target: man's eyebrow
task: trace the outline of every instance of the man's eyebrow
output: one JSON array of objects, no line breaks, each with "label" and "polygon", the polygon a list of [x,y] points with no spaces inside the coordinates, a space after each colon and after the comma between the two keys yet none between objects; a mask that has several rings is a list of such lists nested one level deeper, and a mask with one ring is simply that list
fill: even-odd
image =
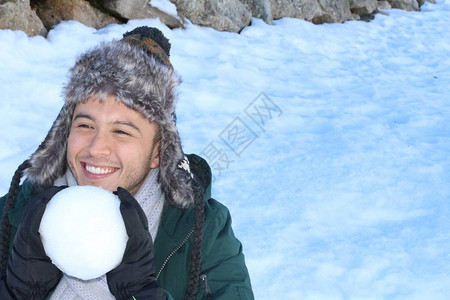
[{"label": "man's eyebrow", "polygon": [[79,113],[75,115],[73,119],[74,120],[81,118],[85,118],[91,120],[95,121],[93,120],[95,119],[91,116],[87,114],[81,113]]},{"label": "man's eyebrow", "polygon": [[140,134],[141,132],[141,131],[138,126],[137,127],[134,123],[127,121],[117,121],[113,122],[113,124],[122,125],[128,126],[133,128],[139,132]]}]

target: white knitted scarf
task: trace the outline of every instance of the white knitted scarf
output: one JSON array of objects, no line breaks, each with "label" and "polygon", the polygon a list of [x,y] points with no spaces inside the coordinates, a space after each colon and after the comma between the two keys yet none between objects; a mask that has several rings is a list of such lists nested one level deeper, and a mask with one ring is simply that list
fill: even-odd
[{"label": "white knitted scarf", "polygon": [[[83,280],[63,274],[63,276],[56,288],[50,299],[55,300],[111,300],[115,299],[108,289],[106,275],[90,280]],[[136,199],[141,206],[148,219],[149,231],[154,241],[156,236],[159,223],[164,204],[164,197],[157,179],[158,178],[159,168],[154,168],[149,174],[135,196]],[[55,181],[53,185],[58,186],[64,185],[73,186],[77,185],[76,181],[69,168],[65,175]]]}]

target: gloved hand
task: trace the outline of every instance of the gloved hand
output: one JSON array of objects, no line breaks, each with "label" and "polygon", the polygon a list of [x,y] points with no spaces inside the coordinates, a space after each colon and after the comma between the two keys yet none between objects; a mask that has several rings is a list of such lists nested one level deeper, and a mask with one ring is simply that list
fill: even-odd
[{"label": "gloved hand", "polygon": [[22,222],[19,226],[14,239],[12,252],[9,258],[6,274],[0,281],[0,299],[45,299],[50,291],[57,285],[62,276],[62,272],[54,265],[46,254],[40,237],[39,230],[41,220],[47,204],[55,194],[66,187],[56,187],[55,186],[44,190],[31,202],[25,210]]},{"label": "gloved hand", "polygon": [[122,300],[135,299],[146,299],[150,300],[157,299],[166,299],[166,294],[164,290],[158,286],[154,275],[155,271],[154,252],[152,238],[148,230],[148,223],[145,214],[136,199],[124,189],[119,187],[117,191],[117,194],[121,202],[120,209],[129,239],[127,243],[122,261],[117,267],[106,274],[109,289],[116,299]]}]

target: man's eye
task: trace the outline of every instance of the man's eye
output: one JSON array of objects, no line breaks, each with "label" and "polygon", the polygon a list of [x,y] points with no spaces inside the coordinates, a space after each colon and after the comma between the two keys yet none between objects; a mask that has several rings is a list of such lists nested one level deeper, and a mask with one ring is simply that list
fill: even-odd
[{"label": "man's eye", "polygon": [[131,135],[127,132],[120,130],[116,130],[115,133],[121,135],[125,135],[129,136]]},{"label": "man's eye", "polygon": [[78,124],[77,127],[80,128],[87,128],[85,129],[93,128],[87,124]]}]

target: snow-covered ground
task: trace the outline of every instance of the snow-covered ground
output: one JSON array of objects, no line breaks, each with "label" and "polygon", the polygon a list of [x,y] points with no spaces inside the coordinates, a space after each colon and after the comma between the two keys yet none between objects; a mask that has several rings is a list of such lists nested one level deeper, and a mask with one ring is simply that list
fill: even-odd
[{"label": "snow-covered ground", "polygon": [[0,170],[0,194],[6,193],[14,169],[34,151],[45,136],[62,104],[61,87],[77,54],[101,41],[117,38],[140,24],[159,27],[172,42],[172,63],[183,79],[178,106],[178,119],[185,152],[201,153],[212,164],[215,174],[213,194],[231,209],[236,235],[242,240],[256,299],[434,299],[450,300],[450,0],[437,0],[436,4],[423,4],[421,12],[387,11],[389,16],[379,14],[370,23],[355,21],[338,24],[315,25],[296,19],[280,19],[270,26],[257,19],[239,35],[191,25],[184,30],[171,30],[155,20],[134,20],[125,25],[114,25],[98,30],[73,22],[65,22],[55,27],[46,39],[39,37],[27,38],[23,32],[0,30]]}]

